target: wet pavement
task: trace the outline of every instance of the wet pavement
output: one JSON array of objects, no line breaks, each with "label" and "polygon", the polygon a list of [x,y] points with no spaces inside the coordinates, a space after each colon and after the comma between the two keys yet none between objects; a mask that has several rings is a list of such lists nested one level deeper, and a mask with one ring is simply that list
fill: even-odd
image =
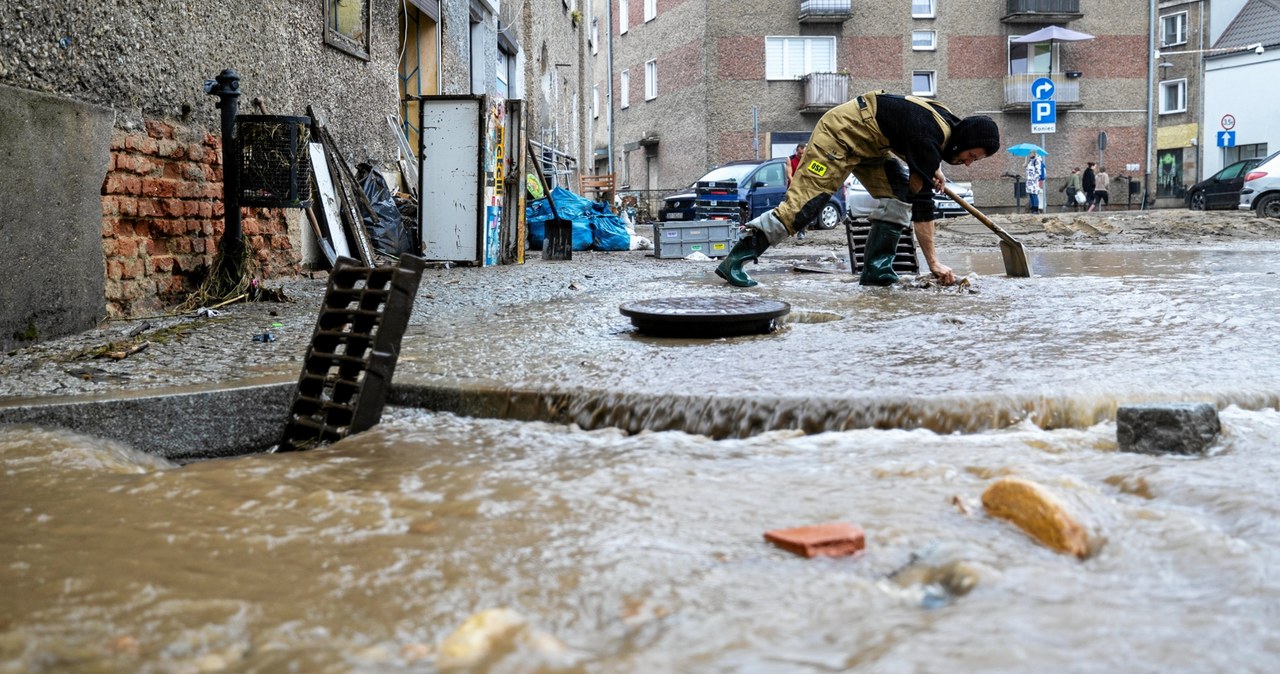
[{"label": "wet pavement", "polygon": [[[1017,280],[1004,276],[997,240],[972,220],[946,224],[939,235],[940,254],[963,282],[943,288],[920,276],[887,288],[864,288],[839,268],[846,256],[842,231],[818,232],[770,250],[760,264],[747,267],[762,284],[752,289],[732,289],[712,273],[716,262],[658,259],[648,251],[575,253],[572,261],[546,262],[534,251],[524,265],[483,268],[435,266],[425,272],[394,380],[397,402],[472,415],[571,422],[587,428],[614,426],[630,431],[676,429],[722,437],[742,437],[770,429],[927,428],[940,432],[985,430],[1029,419],[1044,427],[1084,427],[1110,417],[1123,402],[1194,400],[1254,409],[1275,405],[1280,359],[1269,337],[1280,327],[1272,305],[1280,279],[1271,269],[1278,247],[1273,240],[1246,236],[1155,241],[1099,218],[1085,219],[1093,233],[1067,232],[1058,220],[1006,218],[1001,225],[1026,241],[1035,277]],[[0,408],[64,400],[295,382],[324,290],[324,279],[299,279],[280,284],[293,302],[230,305],[213,318],[161,317],[110,322],[95,331],[18,350],[0,358]],[[618,309],[625,302],[671,297],[752,298],[785,302],[792,308],[773,334],[709,339],[677,339],[642,335]],[[144,340],[147,348],[119,360],[88,355],[109,341],[116,353]],[[275,341],[254,340],[269,331]],[[1110,227],[1113,238],[1095,234]]]}]

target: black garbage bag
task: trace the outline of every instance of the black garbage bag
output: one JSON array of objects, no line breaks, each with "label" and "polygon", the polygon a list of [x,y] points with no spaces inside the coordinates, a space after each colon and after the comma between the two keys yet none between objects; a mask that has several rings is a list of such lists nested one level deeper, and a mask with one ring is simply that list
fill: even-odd
[{"label": "black garbage bag", "polygon": [[385,178],[377,169],[366,163],[357,165],[357,179],[373,208],[375,218],[363,213],[364,226],[375,250],[397,257],[413,250],[411,233],[404,225],[401,213]]}]

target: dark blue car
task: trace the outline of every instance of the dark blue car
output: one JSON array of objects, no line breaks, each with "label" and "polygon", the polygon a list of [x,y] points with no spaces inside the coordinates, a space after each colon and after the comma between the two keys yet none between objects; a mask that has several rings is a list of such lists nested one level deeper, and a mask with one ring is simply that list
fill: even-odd
[{"label": "dark blue car", "polygon": [[[786,192],[785,157],[765,160],[746,160],[731,162],[712,170],[695,183],[695,218],[702,220],[724,219],[736,221],[752,219],[780,204]],[[810,226],[817,229],[833,229],[844,216],[843,186],[840,191],[833,195],[814,222]],[[672,195],[668,200],[683,195]]]}]

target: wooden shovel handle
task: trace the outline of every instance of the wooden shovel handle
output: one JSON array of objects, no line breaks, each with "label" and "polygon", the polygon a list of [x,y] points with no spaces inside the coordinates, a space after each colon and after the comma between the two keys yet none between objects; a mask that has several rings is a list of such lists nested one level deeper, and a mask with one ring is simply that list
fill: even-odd
[{"label": "wooden shovel handle", "polygon": [[950,188],[944,185],[943,192],[949,197],[999,236],[1003,240],[1015,246],[1018,242],[1004,230],[993,222],[975,207],[960,197]]}]

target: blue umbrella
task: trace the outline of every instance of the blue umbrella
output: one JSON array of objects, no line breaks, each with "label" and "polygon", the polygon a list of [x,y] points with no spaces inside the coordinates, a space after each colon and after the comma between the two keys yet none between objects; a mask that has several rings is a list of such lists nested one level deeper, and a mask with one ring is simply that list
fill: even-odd
[{"label": "blue umbrella", "polygon": [[1036,144],[1030,143],[1022,143],[1008,148],[1008,152],[1015,156],[1027,156],[1033,151],[1042,156],[1047,156],[1048,152]]}]

